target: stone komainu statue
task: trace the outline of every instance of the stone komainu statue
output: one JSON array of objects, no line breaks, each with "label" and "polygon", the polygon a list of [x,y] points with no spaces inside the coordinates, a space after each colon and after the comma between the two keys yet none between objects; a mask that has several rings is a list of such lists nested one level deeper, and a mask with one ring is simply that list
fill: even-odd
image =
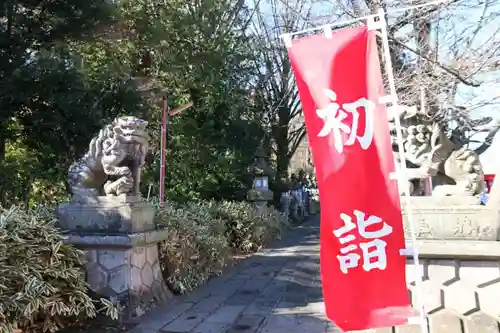
[{"label": "stone komainu statue", "polygon": [[[440,196],[461,195],[472,196],[481,194],[485,189],[483,169],[478,154],[461,143],[454,142],[445,131],[446,126],[440,121],[420,112],[414,107],[401,106],[396,109],[392,108],[390,116],[392,141],[395,152],[396,163],[399,164],[399,157],[395,132],[394,117],[401,117],[404,143],[404,154],[407,167],[409,180],[423,179],[432,176],[435,184],[433,195]],[[415,193],[410,183],[410,192]],[[492,131],[498,131],[498,126]]]},{"label": "stone komainu statue", "polygon": [[102,195],[110,196],[139,195],[140,169],[144,165],[149,146],[148,144],[149,138],[146,128],[148,122],[132,116],[124,116],[115,119],[111,124],[107,125],[91,140],[88,151],[82,158],[76,161],[69,167],[68,176],[68,182],[74,201],[83,202],[91,201]]}]

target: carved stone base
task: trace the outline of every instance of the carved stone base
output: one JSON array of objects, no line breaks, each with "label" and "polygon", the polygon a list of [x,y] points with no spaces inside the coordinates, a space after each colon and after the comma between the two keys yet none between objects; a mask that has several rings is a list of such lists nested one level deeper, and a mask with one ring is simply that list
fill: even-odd
[{"label": "carved stone base", "polygon": [[[445,239],[492,240],[497,240],[499,236],[499,228],[496,221],[499,211],[474,203],[477,201],[475,197],[445,197],[441,198],[429,197],[412,197],[411,200],[413,221],[417,238],[436,239]],[[406,208],[403,204],[403,219],[406,237],[410,237],[410,228]]]},{"label": "carved stone base", "polygon": [[248,191],[247,196],[247,200],[250,201],[268,201],[273,199],[273,193],[271,190],[267,189],[252,189]]},{"label": "carved stone base", "polygon": [[64,229],[86,233],[99,233],[114,234],[140,232],[154,230],[155,226],[153,221],[154,215],[154,210],[152,206],[143,202],[137,197],[123,197],[97,197],[97,202],[88,204],[76,203],[62,204],[58,206],[57,212],[60,226]]},{"label": "carved stone base", "polygon": [[[408,259],[406,267],[406,277],[412,303],[415,308],[423,300],[429,323],[429,333],[500,333],[500,304],[498,300],[500,293],[500,243],[484,241],[444,241],[430,240],[419,242],[420,254],[421,258],[420,262],[423,282],[420,291],[416,286],[416,280],[420,278],[416,272],[413,260]],[[421,332],[419,325],[410,324],[397,327],[380,329],[360,332],[367,333],[383,333],[387,332],[408,333]]]},{"label": "carved stone base", "polygon": [[121,310],[121,320],[128,321],[145,313],[157,305],[166,301],[173,296],[164,283],[158,256],[158,243],[167,238],[167,231],[154,230],[154,210],[150,205],[139,202],[120,203],[116,202],[102,202],[98,204],[82,204],[74,203],[62,205],[58,208],[58,213],[61,224],[70,230],[67,235],[66,242],[72,244],[85,251],[88,259],[86,277],[91,289],[97,297],[105,297],[120,304]]},{"label": "carved stone base", "polygon": [[247,194],[247,200],[253,204],[256,208],[256,210],[260,213],[265,213],[267,210],[267,202],[273,199],[273,192],[267,189],[251,189]]},{"label": "carved stone base", "polygon": [[86,250],[88,260],[87,267],[87,280],[92,291],[97,295],[117,300],[123,309],[122,319],[129,320],[142,315],[158,304],[166,302],[172,295],[166,286],[164,282],[158,258],[157,243],[136,247],[129,249],[106,248],[102,249],[90,249]]}]

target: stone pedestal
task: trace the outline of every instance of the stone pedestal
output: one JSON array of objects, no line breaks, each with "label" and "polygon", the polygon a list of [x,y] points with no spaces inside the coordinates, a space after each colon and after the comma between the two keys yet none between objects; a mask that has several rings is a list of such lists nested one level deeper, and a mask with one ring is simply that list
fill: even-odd
[{"label": "stone pedestal", "polygon": [[85,251],[88,259],[87,268],[87,280],[92,291],[98,296],[118,301],[122,308],[121,319],[126,321],[142,315],[159,303],[163,303],[172,296],[164,282],[158,256],[158,243],[166,238],[166,231],[155,230],[154,220],[154,209],[148,204],[144,203],[138,198],[118,198],[100,197],[97,203],[87,204],[70,203],[59,205],[57,212],[61,227],[68,231],[66,241]]},{"label": "stone pedestal", "polygon": [[271,190],[263,188],[255,188],[250,190],[249,190],[247,194],[247,200],[252,203],[253,203],[256,208],[257,212],[264,214],[267,210],[267,203],[273,199],[273,193]]},{"label": "stone pedestal", "polygon": [[[423,281],[421,291],[417,289],[415,282],[419,277],[415,272],[413,260],[408,258],[406,268],[406,278],[412,303],[415,307],[423,300],[427,314],[431,333],[476,333],[500,333],[500,304],[498,300],[500,293],[500,243],[496,241],[442,240],[419,240],[418,244],[420,253],[420,262]],[[396,328],[394,332],[403,333],[419,332],[419,325],[405,325]],[[376,333],[388,332],[382,329]]]},{"label": "stone pedestal", "polygon": [[[473,198],[466,199],[454,197],[442,198],[424,197],[412,199],[417,231],[421,277],[416,272],[412,257],[408,257],[406,268],[406,279],[412,303],[415,307],[423,300],[427,314],[430,333],[491,333],[500,333],[500,274],[500,243],[497,239],[498,235],[498,228],[496,224],[498,211],[470,203]],[[388,332],[407,333],[420,332],[419,325],[412,324],[391,328],[374,330],[378,333]],[[417,289],[415,280],[423,279],[422,290]],[[411,241],[407,240],[407,247],[412,247]]]},{"label": "stone pedestal", "polygon": [[[483,206],[479,205],[479,199],[474,197],[412,197],[411,200],[413,215],[414,226],[416,230],[416,236],[423,239],[476,240],[495,241],[499,239],[499,227],[497,224],[499,211],[487,206]],[[410,237],[410,228],[405,208],[403,205],[403,220],[406,237]]]}]

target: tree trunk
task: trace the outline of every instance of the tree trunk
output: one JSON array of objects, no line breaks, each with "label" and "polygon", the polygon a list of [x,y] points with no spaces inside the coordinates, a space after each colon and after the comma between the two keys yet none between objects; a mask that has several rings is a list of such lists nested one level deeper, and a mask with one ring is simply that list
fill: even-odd
[{"label": "tree trunk", "polygon": [[278,109],[278,125],[275,129],[274,137],[276,144],[276,151],[277,173],[277,179],[282,179],[287,178],[288,172],[288,168],[290,160],[289,155],[289,138],[290,114],[288,108],[283,106]]},{"label": "tree trunk", "polygon": [[288,140],[281,136],[276,138],[276,152],[277,176],[276,174],[277,179],[283,179],[287,178],[288,174],[289,159],[288,154]]}]

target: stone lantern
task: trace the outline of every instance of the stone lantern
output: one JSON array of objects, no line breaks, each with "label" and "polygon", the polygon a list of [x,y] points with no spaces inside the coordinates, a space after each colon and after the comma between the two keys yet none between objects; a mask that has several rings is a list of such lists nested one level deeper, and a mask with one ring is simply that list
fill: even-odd
[{"label": "stone lantern", "polygon": [[264,213],[267,208],[267,203],[273,199],[273,192],[269,188],[269,175],[273,172],[266,160],[265,156],[262,145],[258,150],[254,160],[253,165],[249,169],[253,176],[253,182],[252,189],[249,190],[247,194],[247,200],[253,203],[259,213]]},{"label": "stone lantern", "polygon": [[253,189],[258,189],[267,190],[269,189],[268,182],[268,176],[256,174],[255,176],[254,174]]}]

